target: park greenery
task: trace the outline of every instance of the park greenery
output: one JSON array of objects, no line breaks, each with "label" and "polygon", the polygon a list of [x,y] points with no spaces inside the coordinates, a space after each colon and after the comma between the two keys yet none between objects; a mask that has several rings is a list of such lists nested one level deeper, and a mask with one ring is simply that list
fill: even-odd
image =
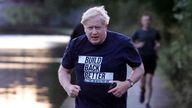
[{"label": "park greenery", "polygon": [[[190,63],[192,63],[192,35],[192,0],[44,0],[44,2],[42,5],[28,6],[20,6],[10,7],[5,10],[8,16],[11,25],[33,25],[58,27],[74,27],[64,21],[63,22],[64,17],[75,11],[75,10],[82,9],[92,6],[99,5],[104,5],[108,12],[111,17],[110,29],[124,33],[130,35],[134,32],[135,29],[139,27],[138,21],[142,13],[148,13],[152,15],[153,26],[154,26],[161,31],[162,40],[161,43],[161,48],[159,54],[159,66],[161,73],[165,76],[169,86],[169,88],[173,93],[174,101],[173,108],[190,108],[192,105],[192,71],[192,67]],[[57,22],[59,23],[52,23]]]}]

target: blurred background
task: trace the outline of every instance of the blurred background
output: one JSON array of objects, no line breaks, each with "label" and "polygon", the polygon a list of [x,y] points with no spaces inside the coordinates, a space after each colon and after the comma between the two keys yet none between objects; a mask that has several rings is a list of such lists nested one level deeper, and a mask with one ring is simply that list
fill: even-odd
[{"label": "blurred background", "polygon": [[[153,103],[165,104],[169,104],[169,108],[190,108],[192,104],[192,71],[191,73],[192,67],[192,41],[192,0],[0,0],[0,108],[7,108],[17,107],[22,108],[66,108],[62,106],[67,96],[63,89],[58,82],[57,74],[57,70],[66,45],[75,26],[80,22],[82,13],[88,8],[93,6],[104,5],[111,19],[109,27],[110,30],[121,32],[129,36],[140,26],[139,22],[141,14],[146,12],[152,15],[152,25],[159,30],[162,38],[161,43],[161,48],[159,52],[159,57],[157,75],[160,80],[154,82],[155,87],[163,87],[163,92],[159,91],[154,95],[166,95],[169,101],[165,103],[160,101],[166,97],[158,98]],[[160,106],[154,108],[165,108],[165,106]]]}]

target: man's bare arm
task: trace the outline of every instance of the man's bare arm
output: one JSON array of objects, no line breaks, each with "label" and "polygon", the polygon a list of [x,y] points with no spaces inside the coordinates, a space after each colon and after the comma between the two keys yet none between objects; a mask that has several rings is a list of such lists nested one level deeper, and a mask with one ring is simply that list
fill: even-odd
[{"label": "man's bare arm", "polygon": [[142,63],[139,67],[133,68],[133,71],[129,78],[135,83],[139,81],[142,77],[144,73],[144,67]]},{"label": "man's bare arm", "polygon": [[74,97],[78,96],[80,90],[80,86],[71,84],[71,70],[69,69],[64,68],[61,64],[58,71],[58,75],[59,81],[62,86],[70,97]]},{"label": "man's bare arm", "polygon": [[145,43],[143,42],[137,41],[136,40],[133,44],[135,48],[142,48],[143,47]]},{"label": "man's bare arm", "polygon": [[157,50],[160,48],[160,42],[159,41],[155,41],[155,45],[154,49]]},{"label": "man's bare arm", "polygon": [[[112,83],[116,83],[118,85],[116,87],[108,91],[108,93],[111,93],[117,97],[121,97],[125,92],[126,94],[126,92],[131,86],[130,82],[126,80],[127,81],[112,81]],[[144,68],[142,63],[139,67],[134,68],[132,73],[130,77],[131,80],[135,83],[142,77],[144,73]]]}]

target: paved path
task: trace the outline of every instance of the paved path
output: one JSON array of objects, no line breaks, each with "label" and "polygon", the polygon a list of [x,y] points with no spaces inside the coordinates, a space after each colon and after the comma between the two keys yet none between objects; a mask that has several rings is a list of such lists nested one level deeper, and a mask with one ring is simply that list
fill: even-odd
[{"label": "paved path", "polygon": [[[165,89],[164,87],[165,87],[164,85],[165,83],[160,76],[161,75],[156,74],[154,78],[153,87],[154,85],[154,90],[151,101],[151,108],[170,108],[169,105],[171,101],[171,98],[168,93]],[[129,90],[128,93],[127,108],[145,108],[144,105],[139,103],[139,91],[140,93],[139,83],[138,83],[134,85],[134,87]],[[66,100],[64,100],[63,105],[62,104],[61,108],[74,108],[74,100],[75,99],[67,97],[69,98],[66,98]]]},{"label": "paved path", "polygon": [[[158,73],[156,76],[155,74],[153,85],[154,88],[152,97],[151,102],[151,108],[170,108],[169,106],[171,101],[170,98],[171,100],[170,93],[169,95],[165,88],[165,83]],[[129,90],[129,94],[127,105],[128,108],[145,108],[144,105],[139,103],[139,94],[140,90],[139,83],[137,83],[134,87]]]}]

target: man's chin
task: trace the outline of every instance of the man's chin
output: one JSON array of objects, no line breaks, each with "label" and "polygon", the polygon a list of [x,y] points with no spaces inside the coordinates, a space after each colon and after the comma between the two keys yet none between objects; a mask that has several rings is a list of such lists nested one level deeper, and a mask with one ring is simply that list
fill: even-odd
[{"label": "man's chin", "polygon": [[91,44],[96,45],[102,44],[98,41],[91,41],[90,40]]}]

